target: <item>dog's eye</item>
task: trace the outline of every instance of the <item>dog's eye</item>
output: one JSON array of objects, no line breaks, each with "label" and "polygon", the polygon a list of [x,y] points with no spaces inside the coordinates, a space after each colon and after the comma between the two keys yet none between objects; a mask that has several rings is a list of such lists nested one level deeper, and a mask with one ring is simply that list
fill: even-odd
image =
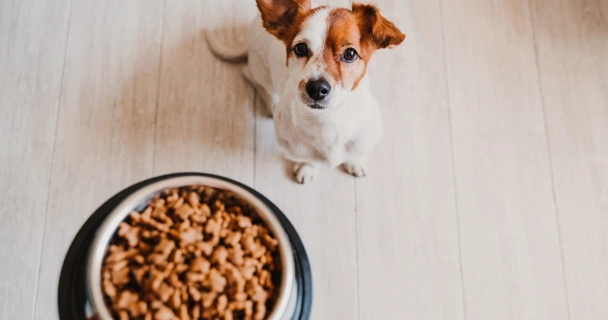
[{"label": "dog's eye", "polygon": [[351,63],[357,60],[358,59],[358,55],[356,50],[352,48],[347,48],[343,53],[341,58],[344,62]]},{"label": "dog's eye", "polygon": [[299,43],[295,45],[293,49],[294,52],[297,57],[304,57],[308,56],[308,49],[305,43]]}]

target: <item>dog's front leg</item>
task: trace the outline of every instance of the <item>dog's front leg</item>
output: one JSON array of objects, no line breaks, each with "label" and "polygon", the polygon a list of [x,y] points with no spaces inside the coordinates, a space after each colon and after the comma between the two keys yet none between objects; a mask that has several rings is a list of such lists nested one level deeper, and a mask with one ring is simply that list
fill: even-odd
[{"label": "dog's front leg", "polygon": [[319,171],[320,163],[312,161],[306,162],[295,162],[292,169],[295,180],[300,184],[304,184],[312,181]]},{"label": "dog's front leg", "polygon": [[343,167],[346,172],[356,177],[363,177],[366,175],[367,169],[367,156],[358,156],[354,157],[350,160],[344,163],[343,162]]}]

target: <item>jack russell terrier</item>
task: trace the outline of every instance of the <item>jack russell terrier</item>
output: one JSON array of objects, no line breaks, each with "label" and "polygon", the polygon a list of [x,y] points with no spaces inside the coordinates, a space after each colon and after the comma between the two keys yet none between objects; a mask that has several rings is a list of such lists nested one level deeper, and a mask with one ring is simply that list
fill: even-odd
[{"label": "jack russell terrier", "polygon": [[229,48],[206,34],[206,38],[212,52],[222,60],[235,62],[249,60],[242,70],[243,75],[256,89],[274,120],[277,141],[283,150],[286,158],[294,162],[293,171],[296,181],[303,183],[313,180],[321,164],[327,164],[331,167],[343,166],[346,171],[356,177],[366,176],[368,156],[380,141],[383,134],[383,127],[380,109],[376,100],[370,92],[369,81],[366,76],[366,68],[375,50],[395,47],[405,39],[405,35],[391,22],[384,18],[374,5],[353,4],[351,9],[323,6],[313,7],[310,0],[256,0],[260,14],[253,20],[248,29],[246,43],[242,48]]}]

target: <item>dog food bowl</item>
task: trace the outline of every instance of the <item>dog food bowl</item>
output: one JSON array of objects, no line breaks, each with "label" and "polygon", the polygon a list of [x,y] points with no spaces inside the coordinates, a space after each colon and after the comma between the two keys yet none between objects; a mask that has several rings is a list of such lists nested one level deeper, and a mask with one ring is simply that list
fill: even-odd
[{"label": "dog food bowl", "polygon": [[67,320],[112,319],[111,313],[105,302],[101,284],[101,269],[107,248],[119,225],[131,211],[144,209],[149,199],[166,189],[196,185],[203,185],[232,192],[256,209],[257,213],[279,242],[279,253],[281,264],[281,282],[276,301],[272,310],[268,310],[267,320],[309,320],[312,301],[312,280],[310,266],[305,249],[296,231],[284,214],[269,200],[254,190],[240,183],[220,176],[198,173],[177,173],[149,179],[138,183],[123,190],[107,201],[93,213],[80,230],[73,241],[65,258],[60,277],[58,297],[60,319]]}]

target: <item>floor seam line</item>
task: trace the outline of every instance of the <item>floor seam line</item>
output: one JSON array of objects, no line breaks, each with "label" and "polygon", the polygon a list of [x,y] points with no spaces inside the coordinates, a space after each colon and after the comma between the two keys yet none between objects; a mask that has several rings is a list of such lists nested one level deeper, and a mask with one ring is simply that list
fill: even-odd
[{"label": "floor seam line", "polygon": [[64,52],[64,57],[63,61],[59,95],[57,112],[55,124],[55,130],[53,140],[53,147],[51,155],[51,167],[49,173],[49,179],[47,191],[47,195],[45,213],[43,225],[42,240],[39,256],[37,277],[36,280],[36,288],[34,294],[34,299],[32,319],[36,319],[38,297],[38,293],[40,286],[40,279],[42,268],[42,261],[44,250],[44,246],[46,231],[46,226],[49,208],[53,173],[55,166],[55,154],[57,142],[57,136],[59,128],[59,122],[61,107],[63,96],[64,82],[67,58],[67,53],[72,16],[73,0],[72,0],[69,7],[68,20],[65,39]]},{"label": "floor seam line", "polygon": [[538,89],[541,106],[541,111],[543,119],[543,126],[545,139],[547,150],[547,159],[549,171],[554,212],[560,253],[561,268],[564,285],[564,290],[566,301],[567,313],[568,319],[571,319],[570,302],[566,277],[564,257],[560,221],[558,212],[555,187],[554,172],[552,157],[551,146],[549,138],[546,113],[545,108],[544,94],[542,89],[540,68],[536,36],[536,31],[534,25],[534,20],[532,14],[532,6],[529,0],[527,0],[529,20],[532,31],[532,36],[536,69]]},{"label": "floor seam line", "polygon": [[161,84],[161,80],[163,60],[164,43],[166,22],[167,8],[167,0],[165,0],[163,7],[163,18],[161,34],[160,48],[158,68],[157,81],[157,86],[156,101],[154,119],[154,135],[152,165],[152,169],[151,176],[154,176],[156,173],[156,156],[158,128],[158,113],[160,101]]},{"label": "floor seam line", "polygon": [[443,1],[439,1],[440,11],[440,17],[442,40],[442,45],[443,61],[445,81],[444,82],[444,89],[446,94],[447,110],[449,133],[450,149],[452,176],[454,210],[456,217],[456,225],[458,249],[459,266],[463,313],[463,318],[467,320],[466,295],[462,256],[461,230],[459,206],[457,190],[456,173],[453,132],[451,102],[450,100],[449,83],[447,61],[448,57],[447,55],[445,31],[443,20],[444,14]]}]

